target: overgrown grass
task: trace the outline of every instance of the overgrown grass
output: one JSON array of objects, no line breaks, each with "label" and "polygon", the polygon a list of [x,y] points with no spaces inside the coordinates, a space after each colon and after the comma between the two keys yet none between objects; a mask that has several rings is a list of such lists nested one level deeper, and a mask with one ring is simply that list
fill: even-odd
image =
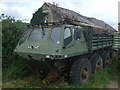
[{"label": "overgrown grass", "polygon": [[[16,67],[13,67],[14,65],[9,68],[8,68],[4,70],[3,71],[3,88],[11,88],[9,87],[16,88],[43,88],[47,87],[52,88],[62,88],[60,87],[65,88],[107,88],[107,86],[106,86],[111,80],[115,80],[117,81],[118,70],[120,70],[120,61],[112,61],[114,62],[110,65],[106,67],[102,70],[101,70],[93,75],[92,78],[91,82],[90,82],[87,84],[82,86],[68,85],[66,82],[62,81],[51,82],[49,85],[44,85],[42,84],[42,80],[40,79],[40,75],[38,74],[34,74],[29,72],[25,70],[25,66],[20,65],[20,66],[15,69],[14,68]],[[16,61],[15,63],[17,63]],[[18,70],[19,69],[21,70]]]},{"label": "overgrown grass", "polygon": [[93,77],[91,81],[92,82],[90,82],[87,84],[81,87],[86,88],[106,88],[107,86],[106,85],[112,80],[113,80],[117,81],[118,77],[117,74],[118,76],[118,63],[120,66],[120,61],[115,61],[112,63],[113,64],[106,67],[102,70],[101,70],[93,75]]}]

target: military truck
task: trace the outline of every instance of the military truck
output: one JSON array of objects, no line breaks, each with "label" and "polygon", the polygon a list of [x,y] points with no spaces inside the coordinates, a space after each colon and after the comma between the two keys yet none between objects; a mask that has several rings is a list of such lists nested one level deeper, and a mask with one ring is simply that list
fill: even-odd
[{"label": "military truck", "polygon": [[[31,21],[31,25],[26,30],[18,44],[15,50],[19,55],[25,58],[30,61],[37,62],[41,66],[50,70],[56,69],[60,76],[64,76],[65,77],[73,84],[77,84],[81,85],[85,84],[90,80],[91,76],[91,74],[96,72],[106,66],[111,62],[112,54],[111,55],[113,43],[113,33],[115,30],[110,26],[102,21],[96,19],[86,17],[74,12],[74,11],[69,10],[61,8],[56,5],[47,3],[46,3],[34,14],[33,13],[33,17]],[[40,17],[40,19],[44,21],[45,22],[39,21],[39,20],[40,11],[43,16],[44,17]],[[45,65],[47,66],[43,66],[43,64],[38,62],[40,62],[50,63]],[[57,18],[58,14],[60,16]],[[50,67],[54,68],[50,69]],[[36,67],[36,65],[33,66]],[[41,72],[44,73],[44,71]],[[37,19],[34,18],[36,17]]]}]

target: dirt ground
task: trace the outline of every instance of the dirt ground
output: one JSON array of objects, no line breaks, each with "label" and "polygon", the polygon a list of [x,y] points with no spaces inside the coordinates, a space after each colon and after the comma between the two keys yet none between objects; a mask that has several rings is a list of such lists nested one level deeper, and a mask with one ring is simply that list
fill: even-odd
[{"label": "dirt ground", "polygon": [[107,88],[119,88],[119,90],[120,90],[120,75],[119,73],[117,77],[116,75],[117,80],[111,81],[107,84]]},{"label": "dirt ground", "polygon": [[109,88],[118,88],[118,81],[112,81],[106,86]]}]

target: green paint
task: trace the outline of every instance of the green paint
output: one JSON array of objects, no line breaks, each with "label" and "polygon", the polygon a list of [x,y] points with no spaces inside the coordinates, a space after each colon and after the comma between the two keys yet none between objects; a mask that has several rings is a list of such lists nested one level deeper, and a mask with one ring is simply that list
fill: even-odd
[{"label": "green paint", "polygon": [[[101,35],[93,36],[93,27],[87,26],[79,26],[64,24],[60,25],[57,25],[57,27],[59,26],[61,30],[60,33],[59,44],[56,46],[52,44],[50,34],[51,36],[52,28],[52,27],[56,27],[55,25],[51,26],[49,26],[50,30],[48,33],[48,39],[47,39],[44,41],[32,41],[28,40],[28,39],[30,35],[29,34],[27,38],[20,46],[19,43],[15,50],[18,54],[26,58],[29,58],[27,57],[31,56],[36,60],[45,60],[47,58],[52,59],[50,60],[55,59],[62,59],[71,57],[79,55],[82,55],[90,52],[94,50],[98,50],[98,49],[110,46],[112,46],[112,40],[113,40],[112,36],[107,35],[106,37],[106,35],[102,35],[101,33]],[[66,46],[64,46],[64,38],[65,30],[66,28],[70,28],[71,32],[71,35],[72,39],[70,43]],[[75,39],[75,32],[74,30],[77,28],[79,28],[81,31],[80,35],[80,39],[78,40]],[[31,46],[35,47],[37,46],[40,48],[34,49],[36,48],[31,49],[27,47]],[[96,40],[97,41],[93,43],[94,40]],[[53,37],[56,38],[56,36]],[[73,34],[73,30],[74,32]]]}]

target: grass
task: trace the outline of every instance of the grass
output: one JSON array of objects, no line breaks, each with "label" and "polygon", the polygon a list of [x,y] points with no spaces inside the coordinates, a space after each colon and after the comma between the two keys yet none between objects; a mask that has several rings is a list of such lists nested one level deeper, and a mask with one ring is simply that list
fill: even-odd
[{"label": "grass", "polygon": [[107,84],[112,80],[116,80],[117,82],[118,68],[120,69],[120,61],[114,61],[112,64],[106,67],[102,70],[101,70],[98,72],[94,74],[93,73],[92,80],[90,82],[85,85],[81,86],[73,85],[69,85],[65,82],[60,80],[58,81],[52,82],[48,85],[44,85],[42,84],[42,80],[40,79],[40,75],[36,74],[30,74],[26,76],[23,75],[22,77],[20,76],[16,78],[12,78],[15,76],[10,77],[9,75],[15,75],[13,74],[8,74],[11,72],[10,69],[11,68],[4,70],[3,71],[3,88],[46,88],[44,87],[51,88],[62,88],[60,87],[65,88],[107,88]]}]

